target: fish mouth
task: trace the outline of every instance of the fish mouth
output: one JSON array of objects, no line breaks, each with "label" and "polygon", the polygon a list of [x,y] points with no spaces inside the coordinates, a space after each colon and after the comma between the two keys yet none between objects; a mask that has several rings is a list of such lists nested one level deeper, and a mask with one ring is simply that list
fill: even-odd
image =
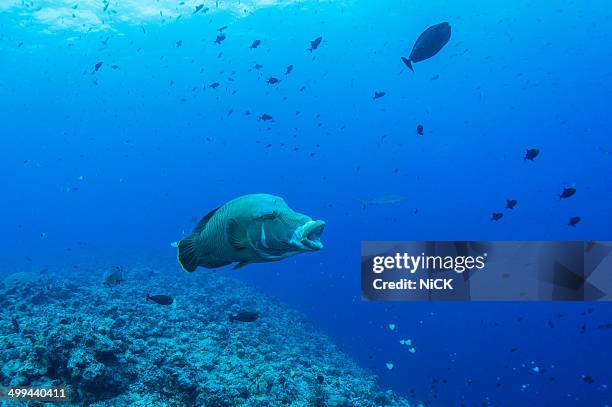
[{"label": "fish mouth", "polygon": [[295,232],[298,238],[298,242],[300,242],[304,249],[312,251],[317,251],[323,248],[323,245],[320,239],[325,227],[325,222],[321,220],[315,221],[309,221],[305,224],[299,227]]}]

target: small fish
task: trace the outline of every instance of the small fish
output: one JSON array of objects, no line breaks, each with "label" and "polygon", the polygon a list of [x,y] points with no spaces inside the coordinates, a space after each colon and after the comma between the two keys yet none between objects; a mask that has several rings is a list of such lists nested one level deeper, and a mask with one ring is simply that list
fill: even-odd
[{"label": "small fish", "polygon": [[294,67],[291,63],[291,65],[288,65],[285,72],[285,75],[288,75],[292,73]]},{"label": "small fish", "polygon": [[181,47],[183,42],[182,40],[178,40],[176,43],[176,47],[179,48]]},{"label": "small fish", "polygon": [[500,220],[503,216],[503,213],[496,212],[492,214],[491,219],[492,221],[496,221]]},{"label": "small fish", "polygon": [[218,87],[219,86],[221,85],[218,82],[214,82],[210,84],[209,87],[214,89]]},{"label": "small fish", "polygon": [[532,161],[539,155],[540,151],[539,149],[535,148],[530,148],[532,149],[527,149],[524,158],[524,160],[528,160]]},{"label": "small fish", "polygon": [[160,305],[170,305],[174,302],[173,298],[166,295],[154,295],[152,296],[148,294],[146,296],[146,300],[148,301],[150,300]]},{"label": "small fish", "polygon": [[430,80],[434,81],[438,80],[440,76],[439,74],[437,74],[433,75],[430,79]]},{"label": "small fish", "polygon": [[257,65],[256,63],[253,67],[253,69],[259,70],[264,67],[262,65],[257,63]]},{"label": "small fish", "polygon": [[401,203],[407,200],[407,198],[400,195],[392,194],[387,194],[381,196],[363,200],[357,199],[362,205],[364,210],[368,206],[379,205],[383,205]]},{"label": "small fish", "polygon": [[594,379],[591,376],[587,375],[583,375],[582,378],[583,382],[587,383],[588,384],[592,384],[594,383]]},{"label": "small fish", "polygon": [[249,48],[251,49],[255,49],[261,44],[261,40],[257,39],[255,40],[254,40],[252,44],[251,44]]},{"label": "small fish", "polygon": [[396,324],[392,323],[390,323],[389,325],[388,323],[388,328],[392,331],[394,331],[396,328]]},{"label": "small fish", "polygon": [[514,199],[507,199],[506,202],[506,209],[512,209],[517,205],[518,201]]},{"label": "small fish", "polygon": [[569,226],[575,227],[581,220],[581,217],[577,216],[573,216],[575,217],[570,217],[568,225]]},{"label": "small fish", "polygon": [[214,43],[219,44],[221,44],[226,38],[226,36],[222,33],[218,35],[217,36],[214,42]]},{"label": "small fish", "polygon": [[276,84],[280,82],[280,80],[274,77],[270,77],[267,81],[268,84],[272,85]]},{"label": "small fish", "polygon": [[568,198],[572,196],[576,193],[576,188],[572,187],[567,187],[566,189],[565,187],[560,195],[560,199],[563,199]]},{"label": "small fish", "polygon": [[448,22],[443,22],[429,27],[420,35],[416,41],[408,58],[402,56],[401,59],[404,64],[413,72],[412,62],[420,62],[430,58],[437,54],[448,42],[451,36],[451,27]]},{"label": "small fish", "polygon": [[257,312],[247,311],[242,311],[238,313],[239,314],[229,316],[229,321],[233,323],[234,321],[247,322],[252,322],[256,321],[259,317],[259,315]]},{"label": "small fish", "polygon": [[[195,7],[195,11],[192,13],[195,14],[199,12],[204,8],[204,4],[200,4]],[[207,10],[204,10],[205,13],[208,9],[205,9]]]},{"label": "small fish", "polygon": [[223,26],[216,30],[219,32],[222,32],[229,27],[226,25],[224,26]]},{"label": "small fish", "polygon": [[318,48],[322,41],[322,37],[317,37],[317,38],[311,41],[310,42],[310,48],[308,49],[311,53]]},{"label": "small fish", "polygon": [[424,136],[424,128],[422,124],[418,124],[416,128],[416,130],[417,134],[422,136],[423,134]]},{"label": "small fish", "polygon": [[270,115],[265,113],[263,114],[259,117],[259,120],[266,121],[272,120],[274,118]]},{"label": "small fish", "polygon": [[387,361],[386,366],[388,370],[393,370],[394,368],[394,364],[390,362],[388,362]]},{"label": "small fish", "polygon": [[386,94],[386,92],[382,91],[375,91],[373,98],[374,100],[377,99],[384,97]]},{"label": "small fish", "polygon": [[122,268],[119,266],[114,266],[112,270],[105,275],[103,282],[103,284],[111,289],[116,286],[125,281],[122,276]]},{"label": "small fish", "polygon": [[92,72],[96,72],[100,69],[103,64],[103,61],[99,61],[101,62],[97,62],[94,66]]}]

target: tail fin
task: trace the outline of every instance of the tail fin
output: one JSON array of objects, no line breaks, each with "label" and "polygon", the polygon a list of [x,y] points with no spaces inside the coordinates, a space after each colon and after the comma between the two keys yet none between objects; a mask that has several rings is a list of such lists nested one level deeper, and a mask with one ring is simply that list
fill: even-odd
[{"label": "tail fin", "polygon": [[183,239],[178,243],[177,254],[178,259],[179,263],[183,269],[187,272],[191,272],[195,271],[198,266],[198,257],[194,246],[195,242],[195,236],[191,236]]},{"label": "tail fin", "polygon": [[413,72],[414,72],[414,70],[411,63],[410,59],[403,57],[401,57],[401,59],[408,68]]}]

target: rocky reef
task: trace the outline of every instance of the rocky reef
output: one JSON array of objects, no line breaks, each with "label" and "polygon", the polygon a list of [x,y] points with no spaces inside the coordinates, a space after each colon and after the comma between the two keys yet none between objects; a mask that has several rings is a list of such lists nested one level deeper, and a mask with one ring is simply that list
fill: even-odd
[{"label": "rocky reef", "polygon": [[[105,274],[111,266],[82,267],[76,272],[14,273],[5,278],[0,286],[0,384],[7,386],[66,386],[69,390],[72,405],[103,406],[408,406],[407,402],[390,391],[382,392],[378,387],[376,377],[356,365],[311,323],[298,313],[263,295],[253,288],[220,272],[201,272],[188,275],[169,265],[152,268],[139,266],[122,269],[121,277],[114,286],[105,284]],[[229,315],[243,310],[257,311],[261,316],[254,322],[229,321]],[[167,307],[145,299],[147,293],[169,295],[175,300]],[[32,406],[44,406],[42,402],[31,402]]]}]

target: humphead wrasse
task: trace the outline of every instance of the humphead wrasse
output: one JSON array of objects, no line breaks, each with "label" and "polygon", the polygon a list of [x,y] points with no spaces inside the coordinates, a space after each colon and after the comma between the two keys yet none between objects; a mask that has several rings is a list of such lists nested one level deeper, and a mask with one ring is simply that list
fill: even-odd
[{"label": "humphead wrasse", "polygon": [[308,216],[292,211],[281,197],[265,194],[251,194],[236,198],[218,207],[203,217],[194,229],[191,235],[179,241],[177,245],[179,263],[186,272],[194,272],[197,267],[216,268],[235,263],[234,269],[240,268],[252,263],[270,262],[279,260],[305,252],[318,251],[323,247],[320,238],[326,223],[321,220],[314,220]]}]

